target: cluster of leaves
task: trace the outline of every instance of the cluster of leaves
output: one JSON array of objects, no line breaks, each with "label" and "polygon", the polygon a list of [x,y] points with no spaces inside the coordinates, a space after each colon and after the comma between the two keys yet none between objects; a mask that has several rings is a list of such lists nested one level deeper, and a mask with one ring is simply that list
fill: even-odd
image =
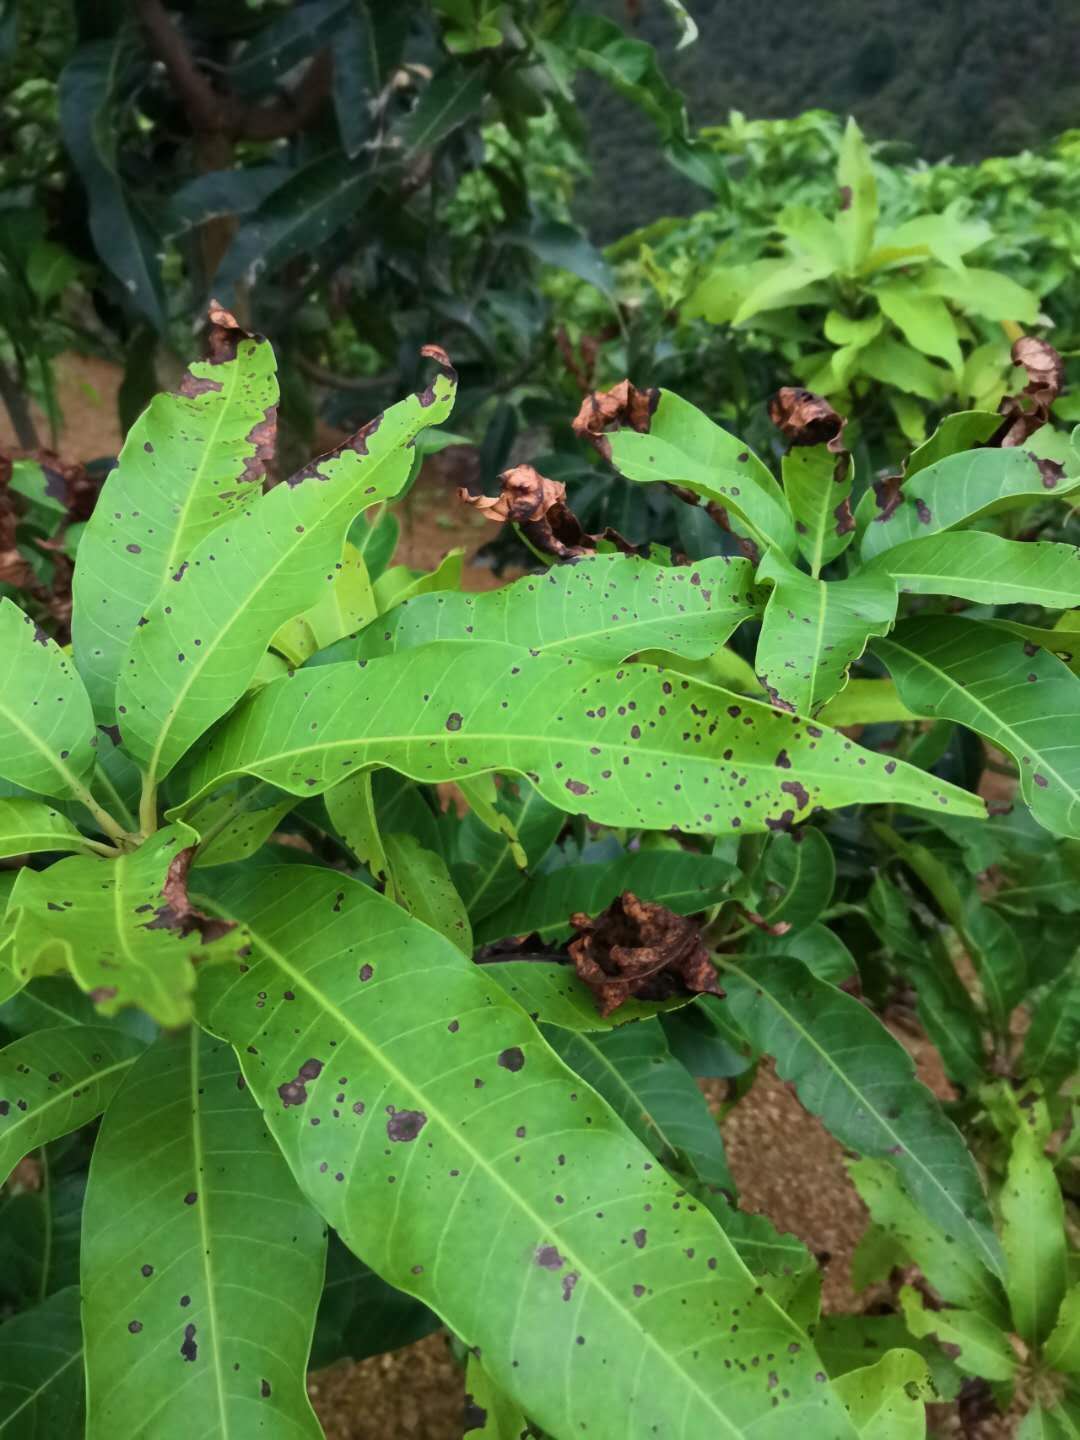
[{"label": "cluster of leaves", "polygon": [[[980,1370],[986,1314],[1026,1339],[1048,1422],[1076,1433],[1076,1284],[1063,1245],[1015,1218],[1035,1202],[1051,1214],[1043,1142],[1063,1113],[1080,989],[1072,961],[1013,973],[1001,944],[1012,907],[1068,906],[1069,850],[1053,897],[1024,884],[1051,842],[985,822],[979,737],[1012,759],[1032,826],[1066,838],[1080,833],[1074,724],[1080,681],[1060,654],[1080,592],[1075,548],[996,536],[983,517],[1055,504],[1080,485],[1080,454],[1046,426],[1053,357],[1029,348],[1030,390],[999,415],[954,415],[896,478],[859,497],[839,418],[815,396],[781,394],[775,416],[792,445],[779,483],[753,452],[671,392],[593,394],[575,424],[632,481],[664,480],[705,504],[743,553],[689,564],[576,530],[560,485],[521,466],[497,509],[565,563],[479,596],[459,593],[449,567],[422,576],[392,565],[392,502],[418,469],[422,432],[449,419],[458,381],[443,351],[425,347],[439,374],[341,445],[270,488],[278,391],[272,349],[215,307],[208,356],[139,418],[77,544],[70,654],[10,598],[0,599],[0,883],[6,909],[0,927],[0,1170],[13,1170],[9,1318],[0,1328],[0,1425],[71,1436],[123,1429],[319,1433],[302,1382],[309,1355],[362,1354],[444,1323],[469,1347],[470,1427],[495,1435],[602,1430],[617,1407],[631,1436],[679,1425],[685,1435],[781,1435],[798,1413],[814,1432],[870,1439],[921,1434],[925,1400],[974,1369],[1006,1395],[1019,1370]],[[922,1268],[938,1307],[928,1320],[908,1296],[875,1364],[845,1325],[820,1317],[817,1264],[800,1243],[738,1207],[719,1132],[693,1077],[729,1076],[738,1091],[766,1055],[889,1196],[874,1224]],[[881,937],[864,972],[869,995],[899,975],[949,1036],[948,1005],[968,1015],[964,1104],[982,1103],[1020,1154],[988,1201],[974,1156],[884,1023],[857,996],[863,946],[843,937],[856,922]],[[992,899],[968,881],[935,890],[918,827],[1009,877]],[[1034,994],[1036,1020],[1009,1072],[1025,1083],[1009,1125],[1007,1092],[982,1087],[1005,1064],[1010,1009]],[[859,827],[890,853],[867,899]],[[833,727],[870,719],[904,722],[867,747]],[[1030,1234],[1056,1276],[1027,1304]],[[965,734],[970,773],[940,773]],[[966,985],[949,943],[973,955],[978,975]],[[735,633],[754,644],[753,667],[725,644]],[[868,678],[844,682],[869,639]],[[923,1261],[925,1231],[951,1265]],[[922,1232],[890,1221],[906,1205]]]}]

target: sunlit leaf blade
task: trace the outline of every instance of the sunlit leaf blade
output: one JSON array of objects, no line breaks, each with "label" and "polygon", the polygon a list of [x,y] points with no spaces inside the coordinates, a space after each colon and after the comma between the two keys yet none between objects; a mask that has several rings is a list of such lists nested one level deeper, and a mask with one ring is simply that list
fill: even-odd
[{"label": "sunlit leaf blade", "polygon": [[17,1162],[30,1151],[93,1120],[107,1105],[144,1046],[134,1038],[112,1029],[67,1025],[55,1028],[42,1029],[16,1039],[0,1051],[0,1177],[6,1178]]},{"label": "sunlit leaf blade", "polygon": [[591,1033],[566,1031],[546,1026],[544,1035],[560,1057],[602,1096],[627,1125],[663,1164],[735,1196],[735,1185],[728,1168],[721,1133],[703,1095],[688,1071],[672,1056],[660,1022],[654,1019]]},{"label": "sunlit leaf blade", "polygon": [[1007,1171],[999,1196],[1002,1225],[1002,1245],[1007,1261],[1006,1285],[1015,1330],[1027,1344],[1036,1345],[1047,1338],[1053,1328],[1068,1285],[1067,1245],[1064,1204],[1054,1165],[1044,1150],[1052,1126],[1043,1099],[1036,1093],[1026,1094],[1020,1122],[1012,1138]]},{"label": "sunlit leaf blade", "polygon": [[896,1239],[912,1263],[916,1264],[937,1293],[951,1304],[978,1311],[994,1322],[1007,1328],[1009,1317],[1001,1284],[975,1256],[955,1243],[929,1220],[904,1190],[891,1167],[880,1161],[864,1159],[849,1165],[849,1172],[874,1223]]},{"label": "sunlit leaf blade", "polygon": [[86,793],[85,783],[94,764],[96,740],[90,703],[84,687],[69,658],[10,600],[0,598],[0,776],[38,794],[67,798],[82,798]]},{"label": "sunlit leaf blade", "polygon": [[86,839],[66,817],[42,801],[29,797],[18,797],[0,800],[0,858],[32,853],[85,851],[93,849],[93,842]]},{"label": "sunlit leaf blade", "polygon": [[179,1025],[190,1016],[194,978],[193,961],[205,951],[203,938],[165,889],[178,854],[196,838],[186,826],[174,825],[157,832],[137,850],[111,860],[77,856],[59,861],[44,871],[20,869],[9,907],[15,916],[13,968],[22,979],[69,969],[82,989],[88,992],[104,1015],[112,1015],[125,1005],[138,1005],[165,1026]]},{"label": "sunlit leaf blade", "polygon": [[1010,1381],[1017,1369],[1017,1357],[1006,1334],[999,1327],[979,1313],[957,1308],[930,1309],[925,1307],[922,1295],[912,1287],[904,1285],[899,1294],[905,1321],[912,1334],[918,1338],[932,1338],[948,1348],[947,1353],[962,1372],[989,1381]]},{"label": "sunlit leaf blade", "polygon": [[1002,1275],[1002,1261],[978,1172],[961,1138],[930,1092],[916,1079],[913,1061],[874,1015],[847,993],[816,979],[797,962],[776,957],[754,957],[747,967],[727,957],[717,956],[731,1014],[759,1048],[775,1058],[778,1074],[796,1085],[801,1102],[820,1118],[841,1143],[861,1154],[892,1164],[925,1216],[996,1275]]},{"label": "sunlit leaf blade", "polygon": [[0,1435],[5,1440],[68,1440],[82,1433],[84,1409],[83,1351],[78,1287],[72,1286],[50,1297],[38,1306],[14,1316],[0,1325]]},{"label": "sunlit leaf blade", "polygon": [[897,595],[895,582],[887,575],[857,575],[849,580],[821,581],[799,571],[774,551],[759,566],[758,579],[775,582],[762,621],[755,659],[755,668],[767,691],[799,714],[813,715],[845,686],[850,664],[862,654],[870,637],[886,633],[896,614]]},{"label": "sunlit leaf blade", "polygon": [[350,522],[364,508],[395,495],[407,481],[413,458],[412,441],[424,428],[444,420],[451,410],[456,386],[449,374],[440,373],[429,389],[395,405],[331,453],[316,460],[202,539],[185,557],[158,597],[146,608],[146,624],[136,629],[124,661],[117,693],[121,729],[130,751],[147,766],[151,778],[164,776],[196,739],[240,698],[279,625],[316,604],[326,585],[334,582]]},{"label": "sunlit leaf blade", "polygon": [[605,1017],[600,1015],[594,994],[577,976],[572,964],[561,962],[560,956],[531,960],[493,960],[484,962],[484,973],[518,1003],[536,1023],[557,1026],[562,1029],[578,1032],[602,1031],[633,1021],[649,1018],[688,1005],[694,997],[688,994],[661,1001],[626,1000],[613,1012]]},{"label": "sunlit leaf blade", "polygon": [[513,935],[529,935],[536,932],[544,943],[557,943],[571,934],[570,916],[576,912],[595,916],[623,891],[630,890],[641,899],[658,902],[681,914],[692,914],[717,902],[737,871],[727,860],[679,850],[645,850],[625,853],[615,860],[599,863],[572,863],[533,877],[522,891],[475,927],[476,944],[484,944]]},{"label": "sunlit leaf blade", "polygon": [[107,1111],[93,1155],[85,1203],[82,1278],[88,1388],[87,1440],[130,1435],[229,1437],[263,1432],[286,1440],[318,1440],[322,1433],[306,1398],[305,1371],[324,1268],[324,1228],[295,1185],[243,1083],[230,1048],[192,1028],[162,1037],[140,1058]]},{"label": "sunlit leaf blade", "polygon": [[1028,503],[1066,495],[1080,485],[1080,473],[1065,477],[1058,468],[1020,448],[982,448],[950,455],[910,476],[903,484],[896,507],[878,502],[877,514],[870,507],[870,497],[860,507],[861,517],[867,521],[859,550],[864,563],[898,544],[944,531],[978,516],[1003,502]]},{"label": "sunlit leaf blade", "polygon": [[271,344],[230,325],[224,313],[215,310],[210,359],[192,363],[175,393],[159,393],[132,427],[80,540],[73,584],[72,651],[100,722],[112,723],[116,718],[115,691],[122,661],[136,626],[165,582],[207,535],[258,494],[274,444],[278,390]]},{"label": "sunlit leaf blade", "polygon": [[982,604],[1038,604],[1052,609],[1080,605],[1080,550],[1071,545],[1039,541],[1012,541],[984,531],[952,532],[908,541],[883,552],[862,573],[867,576],[884,573],[893,577],[901,593],[950,595]]},{"label": "sunlit leaf blade", "polygon": [[904,1348],[891,1350],[873,1365],[847,1372],[836,1381],[836,1389],[847,1406],[861,1440],[922,1440],[926,1433],[926,1403],[937,1398],[928,1373],[926,1361],[912,1350]]},{"label": "sunlit leaf blade", "polygon": [[[257,878],[239,873],[213,902],[219,913],[242,919],[254,944],[248,971],[207,969],[200,984],[200,1012],[207,1026],[236,1045],[249,1084],[300,1185],[330,1224],[385,1279],[428,1303],[469,1346],[478,1346],[491,1379],[552,1434],[604,1427],[618,1406],[620,1434],[643,1440],[678,1415],[679,1436],[781,1436],[794,1413],[848,1435],[804,1336],[755,1287],[712,1218],[689,1203],[673,1211],[674,1186],[594,1093],[559,1063],[524,1013],[444,939],[376,893],[326,870],[290,867]],[[780,1426],[764,1374],[732,1363],[765,1347],[774,1352],[791,1397]],[[740,1330],[731,1331],[731,1307],[741,1309]],[[690,1286],[695,1304],[680,1304]]]},{"label": "sunlit leaf blade", "polygon": [[1076,734],[1075,718],[1080,711],[1080,678],[1047,651],[1040,651],[993,625],[956,616],[908,619],[874,647],[890,671],[904,702],[919,714],[944,718],[967,726],[1012,756],[1018,767],[1022,795],[1038,821],[1056,834],[1080,835],[1080,735]]},{"label": "sunlit leaf blade", "polygon": [[795,445],[783,458],[782,469],[784,491],[794,516],[799,552],[810,565],[813,576],[817,577],[822,567],[843,552],[854,537],[855,526],[850,507],[853,465],[847,451],[838,455],[823,445]]},{"label": "sunlit leaf blade", "polygon": [[746,532],[761,551],[771,545],[787,555],[795,554],[795,532],[790,510],[774,477],[760,459],[734,436],[717,425],[694,406],[668,390],[662,390],[647,433],[643,434],[625,427],[607,436],[614,466],[629,479],[641,482],[671,482],[725,508],[741,532]]},{"label": "sunlit leaf blade", "polygon": [[614,672],[556,654],[538,655],[490,642],[476,642],[462,666],[460,644],[438,643],[360,664],[339,664],[299,671],[266,687],[241,705],[201,751],[185,781],[190,800],[237,774],[251,773],[297,795],[319,794],[361,766],[386,765],[422,782],[445,781],[493,770],[525,774],[549,802],[607,824],[710,832],[784,827],[814,806],[891,800],[981,816],[983,802],[902,763],[864,752],[839,735],[742,697],[645,666],[627,665]]},{"label": "sunlit leaf blade", "polygon": [[633,556],[606,555],[552,568],[542,576],[526,576],[500,589],[474,594],[456,592],[429,594],[404,602],[362,633],[357,655],[382,655],[435,640],[501,641],[532,649],[557,651],[600,661],[618,661],[645,649],[666,650],[693,658],[705,658],[721,646],[739,623],[757,610],[752,568],[747,560],[712,557],[688,566],[662,567]]}]

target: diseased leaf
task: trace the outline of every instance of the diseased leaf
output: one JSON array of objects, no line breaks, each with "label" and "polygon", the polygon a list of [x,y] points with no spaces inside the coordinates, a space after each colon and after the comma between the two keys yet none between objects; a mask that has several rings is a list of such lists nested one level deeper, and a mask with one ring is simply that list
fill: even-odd
[{"label": "diseased leaf", "polygon": [[914,1341],[900,1314],[831,1314],[822,1316],[815,1329],[815,1341],[830,1376],[836,1377],[864,1367],[869,1359],[897,1349],[915,1349],[926,1363],[934,1382],[938,1401],[957,1398],[963,1378],[938,1346],[929,1340]]},{"label": "diseased leaf", "polygon": [[225,1435],[263,1430],[286,1440],[318,1440],[322,1433],[306,1395],[304,1373],[325,1266],[325,1229],[300,1193],[243,1084],[230,1048],[191,1028],[161,1038],[138,1060],[106,1113],[92,1159],[85,1203],[81,1285],[87,1342],[88,1440],[128,1433]]},{"label": "diseased leaf", "polygon": [[835,1388],[847,1406],[861,1440],[922,1440],[926,1432],[926,1403],[937,1398],[925,1360],[911,1349],[902,1348],[890,1351],[875,1364],[847,1372],[837,1379]]},{"label": "diseased leaf", "polygon": [[530,1429],[522,1413],[513,1400],[496,1387],[482,1367],[475,1353],[471,1353],[467,1360],[464,1417],[465,1434],[474,1434],[484,1440],[519,1440],[530,1433]]},{"label": "diseased leaf", "polygon": [[[524,1013],[444,939],[374,892],[332,872],[292,866],[257,876],[237,874],[213,902],[218,912],[243,923],[253,942],[249,971],[205,970],[200,981],[200,1012],[209,1027],[232,1041],[268,1125],[311,1203],[380,1276],[430,1305],[469,1347],[478,1347],[491,1378],[543,1428],[556,1434],[603,1426],[618,1405],[626,1436],[642,1440],[678,1406],[686,1434],[740,1433],[751,1424],[767,1440],[778,1440],[765,1376],[722,1361],[772,1349],[796,1407],[847,1440],[845,1425],[804,1335],[755,1286],[716,1223],[701,1209],[672,1210],[676,1189],[599,1098],[556,1059]],[[621,1378],[628,1368],[638,1377],[630,1407]],[[677,1302],[689,1281],[697,1301],[690,1310]],[[741,1308],[740,1331],[729,1328],[732,1305]],[[410,1013],[400,1013],[402,987],[410,996]],[[432,1186],[447,1202],[431,1206]]]},{"label": "diseased leaf", "polygon": [[844,250],[847,272],[854,275],[862,268],[872,247],[878,219],[877,189],[869,148],[855,120],[849,116],[844,133],[837,162],[837,184],[840,192],[836,225]]},{"label": "diseased leaf", "polygon": [[1035,818],[1055,834],[1080,835],[1080,739],[1073,741],[1069,721],[1080,712],[1080,679],[1046,651],[1029,652],[1033,647],[985,622],[949,616],[910,619],[901,623],[886,640],[878,640],[874,647],[888,666],[904,702],[920,714],[948,719],[966,725],[1012,756],[1019,770],[1021,791]]},{"label": "diseased leaf", "polygon": [[710,832],[786,827],[814,806],[888,800],[981,815],[983,802],[913,768],[863,752],[840,736],[756,702],[645,666],[627,665],[614,672],[552,653],[536,655],[492,642],[475,642],[463,668],[460,644],[440,642],[366,663],[321,666],[272,683],[244,702],[209,741],[186,775],[187,803],[233,776],[250,772],[298,796],[322,793],[354,769],[383,764],[428,784],[496,770],[526,775],[547,801],[604,823]]},{"label": "diseased leaf", "polygon": [[899,1296],[908,1329],[918,1338],[936,1339],[961,1372],[989,1381],[1011,1381],[1017,1368],[1017,1358],[1005,1333],[981,1314],[961,1309],[925,1309],[922,1296],[913,1287],[903,1286]]},{"label": "diseased leaf", "polygon": [[660,1001],[627,998],[611,1015],[600,1015],[593,993],[577,975],[571,963],[560,963],[560,956],[530,960],[493,960],[484,962],[484,974],[497,984],[526,1011],[536,1024],[556,1026],[564,1030],[586,1033],[605,1030],[633,1021],[647,1019],[688,1005],[695,997],[688,993]]},{"label": "diseased leaf", "polygon": [[74,1285],[56,1293],[38,1305],[6,1320],[0,1327],[0,1435],[5,1440],[63,1440],[81,1433],[85,1408],[79,1289]]},{"label": "diseased leaf", "polygon": [[756,957],[744,966],[725,956],[716,956],[732,1016],[760,1049],[774,1056],[779,1074],[796,1085],[801,1102],[821,1119],[841,1143],[859,1153],[891,1163],[925,1216],[995,1275],[1002,1275],[1002,1261],[978,1172],[959,1135],[929,1091],[915,1079],[914,1063],[881,1023],[853,997],[817,979],[796,962],[775,957]]},{"label": "diseased leaf", "polygon": [[799,551],[809,564],[814,577],[818,576],[822,567],[838,557],[854,539],[855,524],[850,506],[853,466],[850,456],[846,451],[836,452],[826,444],[796,444],[784,457],[782,464],[783,487],[794,518]]},{"label": "diseased leaf", "polygon": [[800,714],[813,715],[845,686],[849,665],[863,653],[870,636],[886,634],[895,617],[897,602],[895,583],[888,575],[857,575],[849,580],[821,581],[799,571],[774,550],[767,555],[758,570],[758,580],[775,582],[762,621],[755,659],[757,675],[773,701]]},{"label": "diseased leaf", "polygon": [[115,469],[111,471],[80,540],[73,583],[73,656],[89,691],[97,720],[110,725],[116,721],[116,683],[134,631],[163,586],[204,539],[257,496],[274,450],[278,391],[272,347],[266,340],[245,334],[228,313],[212,305],[208,359],[191,364],[175,393],[158,393],[129,431]]},{"label": "diseased leaf", "polygon": [[146,625],[135,629],[118,688],[121,726],[128,749],[146,766],[151,782],[164,776],[197,738],[243,694],[269,642],[282,623],[316,604],[325,585],[333,583],[350,523],[360,510],[397,493],[407,480],[412,461],[410,443],[422,429],[445,418],[452,407],[456,382],[448,368],[423,392],[393,406],[334,451],[318,459],[198,542],[146,612]]},{"label": "diseased leaf", "polygon": [[1080,550],[1071,545],[1040,541],[1026,542],[1012,541],[989,533],[974,531],[959,533],[946,533],[908,541],[883,552],[862,572],[868,577],[877,574],[891,575],[902,593],[951,595],[981,604],[1037,604],[1052,608],[1080,604]]},{"label": "diseased leaf", "polygon": [[103,1111],[144,1046],[137,1040],[116,1030],[100,1027],[67,1025],[26,1034],[0,1050],[0,1183],[7,1178],[18,1161],[32,1150],[87,1124]]},{"label": "diseased leaf", "polygon": [[94,850],[94,843],[84,837],[66,817],[43,802],[29,797],[0,798],[0,857],[53,851],[62,852]]},{"label": "diseased leaf", "polygon": [[720,647],[740,622],[758,610],[752,568],[746,560],[712,557],[688,566],[662,567],[630,555],[603,555],[552,568],[543,576],[525,576],[502,588],[477,594],[441,593],[424,595],[396,606],[359,638],[357,654],[362,657],[384,655],[437,640],[500,641],[543,651],[552,650],[600,661],[618,661],[645,649],[658,649],[703,659]]}]

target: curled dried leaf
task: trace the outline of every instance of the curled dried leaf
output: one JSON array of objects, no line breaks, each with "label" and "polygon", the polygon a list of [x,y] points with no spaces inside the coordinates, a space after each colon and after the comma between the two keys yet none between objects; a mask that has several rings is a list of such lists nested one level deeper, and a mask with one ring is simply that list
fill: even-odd
[{"label": "curled dried leaf", "polygon": [[187,879],[196,849],[192,846],[178,852],[170,862],[161,892],[164,903],[155,909],[154,918],[145,925],[148,930],[166,929],[174,931],[182,938],[197,931],[202,942],[207,945],[235,929],[235,922],[208,916],[194,906],[188,893]]},{"label": "curled dried leaf", "polygon": [[600,539],[610,540],[622,553],[637,554],[637,548],[613,530],[608,529],[597,536],[586,532],[566,502],[566,488],[564,484],[544,476],[532,466],[523,464],[504,471],[499,477],[501,488],[499,496],[472,495],[463,486],[458,489],[459,498],[485,517],[498,523],[511,522],[519,526],[524,536],[536,550],[562,560],[572,560],[596,553]]},{"label": "curled dried leaf", "polygon": [[809,446],[825,444],[831,453],[845,453],[844,430],[847,422],[823,397],[800,387],[782,387],[769,402],[769,415],[772,422],[792,446]]},{"label": "curled dried leaf", "polygon": [[626,890],[597,917],[574,913],[570,921],[579,933],[568,947],[578,975],[594,994],[600,1015],[609,1015],[630,998],[661,1000],[688,993],[722,994],[697,922],[676,914],[662,904],[644,901]]},{"label": "curled dried leaf", "polygon": [[999,406],[999,412],[1004,418],[1003,424],[987,444],[992,446],[1015,447],[1023,445],[1029,437],[1049,420],[1051,407],[1060,394],[1064,383],[1064,369],[1061,355],[1047,342],[1035,337],[1023,336],[1014,343],[1011,353],[1013,363],[1027,371],[1028,383],[1018,395],[1004,397]]},{"label": "curled dried leaf", "polygon": [[659,389],[640,390],[627,379],[605,392],[594,391],[585,397],[572,425],[575,435],[590,442],[606,460],[611,458],[611,449],[606,437],[606,431],[628,427],[639,433],[648,433],[652,416],[659,401]]}]

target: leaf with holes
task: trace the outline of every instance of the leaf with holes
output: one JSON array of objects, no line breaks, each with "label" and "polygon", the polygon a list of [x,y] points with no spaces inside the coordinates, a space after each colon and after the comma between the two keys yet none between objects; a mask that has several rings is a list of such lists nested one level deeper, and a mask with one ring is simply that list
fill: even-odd
[{"label": "leaf with holes", "polygon": [[1004,1271],[978,1172],[959,1135],[929,1091],[915,1077],[913,1062],[884,1026],[854,998],[813,976],[796,962],[776,957],[755,957],[745,966],[726,956],[716,956],[731,1013],[759,1049],[773,1056],[780,1076],[794,1083],[803,1104],[820,1118],[842,1144],[864,1155],[890,1162],[925,1215],[997,1277]]},{"label": "leaf with holes", "polygon": [[326,586],[334,583],[349,525],[360,510],[398,493],[410,475],[415,437],[425,428],[444,420],[452,408],[457,381],[448,369],[424,391],[396,404],[328,455],[319,458],[203,538],[186,555],[157,598],[146,608],[146,624],[136,629],[125,658],[117,693],[121,730],[130,752],[145,765],[151,783],[163,777],[200,735],[241,697],[279,625],[317,604]]},{"label": "leaf with holes", "polygon": [[492,642],[475,642],[463,667],[460,644],[439,642],[366,663],[321,666],[272,683],[243,703],[209,740],[185,777],[188,803],[232,777],[251,773],[297,795],[318,795],[358,768],[383,764],[428,784],[496,770],[525,774],[549,802],[603,823],[708,832],[786,828],[817,804],[893,801],[981,816],[982,801],[898,761],[882,759],[829,731],[745,698],[645,666],[626,665],[615,672],[553,653],[536,655]]},{"label": "leaf with holes", "polygon": [[210,358],[191,364],[175,394],[159,393],[129,431],[115,469],[111,471],[79,543],[73,584],[72,651],[100,722],[116,721],[116,685],[133,632],[161,589],[203,539],[257,496],[274,449],[278,388],[271,344],[238,328],[230,315],[211,307]]},{"label": "leaf with holes", "polygon": [[[243,1084],[230,1048],[193,1028],[162,1037],[137,1061],[106,1113],[92,1160],[85,1202],[81,1280],[87,1348],[88,1440],[123,1434],[150,1434],[169,1423],[183,1426],[183,1433],[222,1436],[262,1430],[286,1440],[318,1440],[322,1433],[306,1396],[304,1374],[323,1277],[325,1240],[324,1226],[303,1199]],[[163,1407],[172,1406],[178,1387],[183,1397],[182,1416]]]},{"label": "leaf with holes", "polygon": [[1055,657],[990,624],[957,616],[915,618],[902,622],[887,639],[877,641],[874,648],[890,670],[903,701],[920,714],[947,719],[965,725],[1012,756],[1018,767],[1022,794],[1037,820],[1049,830],[1062,835],[1080,835],[1080,739],[1075,732],[1080,709],[1080,679]]},{"label": "leaf with holes", "polygon": [[[207,904],[244,925],[254,946],[247,971],[207,969],[199,987],[203,1023],[236,1046],[250,1087],[298,1182],[325,1219],[379,1275],[432,1307],[468,1346],[479,1348],[491,1380],[552,1434],[604,1427],[617,1405],[628,1440],[644,1440],[678,1408],[684,1435],[785,1435],[791,1409],[840,1437],[850,1435],[805,1337],[755,1285],[711,1216],[689,1204],[674,1212],[675,1186],[594,1093],[556,1058],[525,1014],[449,943],[376,893],[330,871],[288,867],[256,877],[239,874]],[[792,1403],[787,1415],[774,1414],[767,1378],[744,1359],[764,1346],[776,1353]],[[688,1312],[677,1301],[689,1283],[696,1302]],[[729,1322],[733,1305],[743,1313],[736,1332]],[[631,1397],[624,1386],[627,1373],[637,1376]],[[444,1203],[428,1203],[433,1186]]]}]

